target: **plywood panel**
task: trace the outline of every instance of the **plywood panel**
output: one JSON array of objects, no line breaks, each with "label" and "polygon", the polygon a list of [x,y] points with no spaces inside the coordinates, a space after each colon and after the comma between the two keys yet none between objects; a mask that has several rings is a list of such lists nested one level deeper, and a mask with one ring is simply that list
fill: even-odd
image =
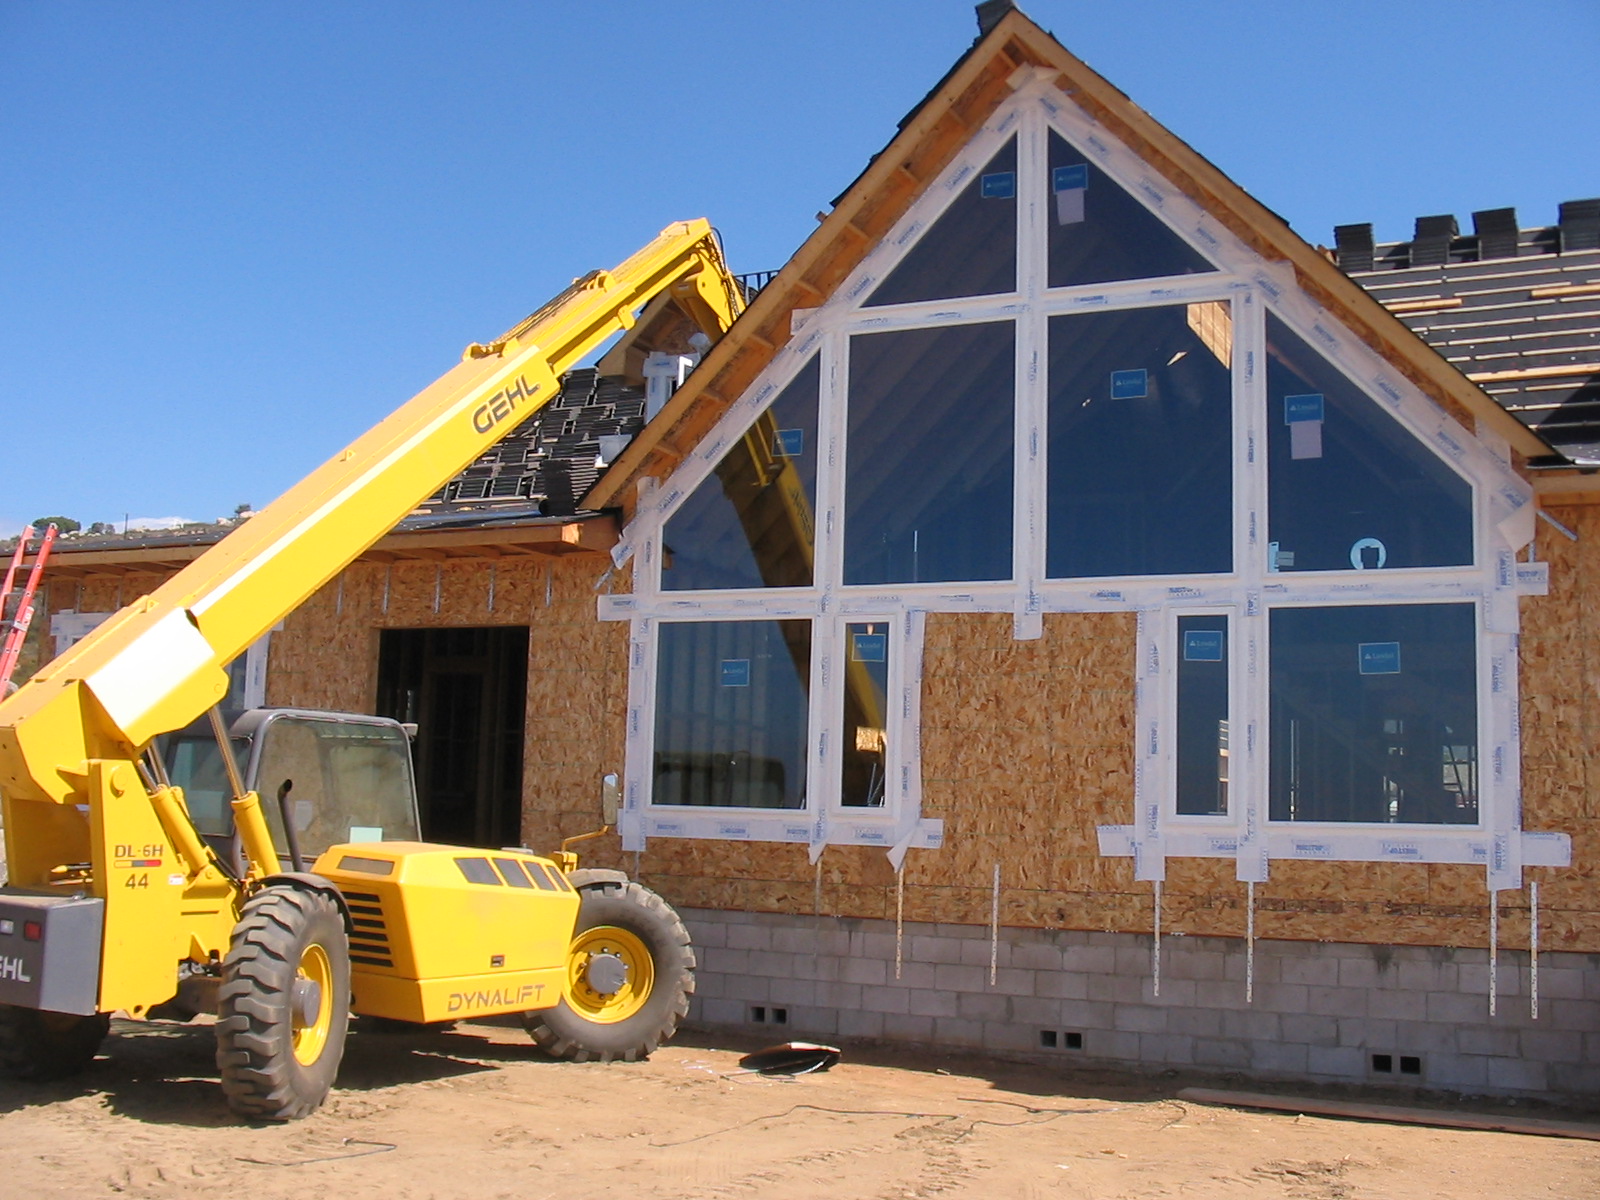
[{"label": "plywood panel", "polygon": [[[1050,614],[1041,639],[1016,643],[1010,616],[932,614],[924,658],[924,814],[946,820],[946,848],[908,854],[905,879],[906,919],[985,926],[989,919],[993,867],[1001,864],[1004,920],[1017,926],[1148,932],[1153,918],[1153,888],[1133,880],[1130,860],[1100,858],[1094,826],[1133,819],[1134,618],[1127,614]],[[488,605],[488,561],[355,566],[293,613],[274,639],[268,691],[271,702],[368,709],[375,691],[376,639],[379,628],[518,623],[531,628],[523,827],[528,844],[545,849],[597,825],[600,777],[622,768],[628,627],[596,620],[595,600],[605,561],[588,558],[500,560],[494,564],[494,607]],[[1581,536],[1575,544],[1541,522],[1537,553],[1551,564],[1551,596],[1525,599],[1520,671],[1526,824],[1573,835],[1575,867],[1540,871],[1542,943],[1548,948],[1600,952],[1600,802],[1591,773],[1600,751],[1600,660],[1593,651],[1600,633],[1600,506],[1561,508],[1553,514]],[[1481,869],[1470,867],[1280,862],[1258,893],[1257,930],[1261,937],[1469,946],[1486,945],[1489,905]],[[815,907],[815,877],[803,846],[658,839],[639,857],[642,876],[677,903],[803,914]],[[1172,860],[1164,889],[1163,924],[1174,934],[1236,936],[1243,934],[1245,893],[1227,860]],[[832,847],[823,856],[823,910],[840,917],[893,916],[894,879],[881,849]],[[108,610],[157,585],[153,578],[89,579],[49,596],[51,609]],[[1526,945],[1526,890],[1502,895],[1502,947]],[[586,863],[634,868],[611,835],[580,846]],[[626,591],[626,571],[610,585]]]}]

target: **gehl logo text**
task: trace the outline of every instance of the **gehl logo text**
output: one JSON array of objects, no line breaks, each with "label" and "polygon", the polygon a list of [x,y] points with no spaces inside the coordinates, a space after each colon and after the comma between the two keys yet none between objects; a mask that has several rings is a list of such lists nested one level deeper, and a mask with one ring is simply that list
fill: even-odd
[{"label": "gehl logo text", "polygon": [[530,385],[522,375],[473,410],[473,425],[476,432],[483,435],[517,412],[519,408],[533,399],[538,389],[537,385]]}]

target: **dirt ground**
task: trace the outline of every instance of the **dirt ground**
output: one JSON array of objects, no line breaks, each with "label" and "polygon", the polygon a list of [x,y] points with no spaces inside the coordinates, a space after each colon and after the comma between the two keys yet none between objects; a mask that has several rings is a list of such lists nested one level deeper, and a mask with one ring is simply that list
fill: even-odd
[{"label": "dirt ground", "polygon": [[786,1080],[738,1072],[739,1044],[691,1032],[641,1065],[572,1065],[541,1058],[518,1028],[463,1025],[451,1032],[354,1033],[331,1101],[313,1118],[292,1125],[251,1127],[229,1116],[217,1086],[208,1027],[119,1025],[105,1055],[80,1080],[56,1086],[0,1084],[0,1195],[9,1200],[88,1197],[213,1198],[223,1189],[258,1200],[456,1197],[556,1200],[759,1197],[763,1200],[851,1200],[1208,1197],[1322,1200],[1458,1200],[1600,1197],[1600,1142],[1374,1124],[1201,1106],[1172,1098],[1179,1081],[1059,1072],[974,1058],[847,1047],[844,1061],[827,1073]]}]

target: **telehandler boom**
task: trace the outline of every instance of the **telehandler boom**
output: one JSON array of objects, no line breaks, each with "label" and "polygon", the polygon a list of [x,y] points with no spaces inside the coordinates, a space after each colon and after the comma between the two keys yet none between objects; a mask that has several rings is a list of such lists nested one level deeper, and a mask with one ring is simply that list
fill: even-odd
[{"label": "telehandler boom", "polygon": [[[578,871],[575,853],[487,852],[420,843],[407,737],[394,722],[337,714],[262,709],[225,730],[217,705],[228,692],[226,665],[399,522],[422,500],[559,393],[559,376],[615,332],[630,328],[640,307],[663,291],[713,340],[728,328],[743,304],[709,224],[702,220],[674,224],[612,271],[592,271],[494,342],[469,346],[458,365],[153,592],[127,606],[0,703],[0,782],[10,881],[0,892],[0,1071],[31,1078],[68,1073],[90,1062],[117,1011],[144,1018],[160,1005],[218,1012],[218,1070],[233,1109],[254,1119],[303,1117],[322,1102],[338,1068],[349,1012],[416,1023],[520,1011],[545,1048],[572,1057],[637,1058],[672,1032],[692,990],[693,954],[678,918],[662,900],[616,872]],[[216,739],[208,758],[170,737],[210,711]]]}]

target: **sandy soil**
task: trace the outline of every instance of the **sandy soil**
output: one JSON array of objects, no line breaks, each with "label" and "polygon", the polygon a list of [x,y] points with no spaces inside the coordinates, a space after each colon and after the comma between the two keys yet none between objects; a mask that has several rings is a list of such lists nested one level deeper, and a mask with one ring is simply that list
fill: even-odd
[{"label": "sandy soil", "polygon": [[834,1070],[789,1081],[738,1072],[739,1045],[690,1033],[643,1065],[560,1064],[539,1057],[517,1028],[464,1025],[452,1032],[352,1035],[338,1090],[314,1118],[287,1126],[247,1126],[228,1115],[217,1087],[208,1028],[120,1024],[103,1057],[72,1085],[0,1085],[0,1195],[10,1200],[112,1196],[163,1198],[216,1197],[223,1188],[254,1200],[456,1197],[573,1200],[699,1197],[795,1200],[938,1197],[1005,1198],[1284,1197],[1299,1200],[1519,1200],[1530,1197],[1588,1200],[1600,1195],[1600,1142],[1371,1124],[1199,1106],[1170,1098],[1179,1081],[1071,1074],[978,1059],[852,1048]]}]

